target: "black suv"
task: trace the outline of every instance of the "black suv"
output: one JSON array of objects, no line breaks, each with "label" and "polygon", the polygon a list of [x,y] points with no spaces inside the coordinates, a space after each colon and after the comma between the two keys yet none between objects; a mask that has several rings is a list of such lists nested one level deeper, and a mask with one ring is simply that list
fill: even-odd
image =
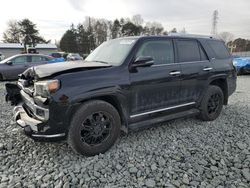
[{"label": "black suv", "polygon": [[157,123],[181,117],[195,115],[203,121],[212,121],[218,117],[224,105],[228,104],[228,98],[236,90],[236,71],[233,65],[231,56],[222,41],[209,37],[166,36],[154,37],[135,37],[121,38],[105,42],[92,52],[84,61],[43,65],[30,68],[20,75],[17,85],[11,84],[6,84],[7,93],[6,100],[15,105],[14,112],[14,117],[17,123],[24,128],[25,133],[34,139],[53,138],[67,139],[69,144],[76,152],[89,156],[107,151],[119,137],[121,131],[126,132],[137,129],[153,126]]}]

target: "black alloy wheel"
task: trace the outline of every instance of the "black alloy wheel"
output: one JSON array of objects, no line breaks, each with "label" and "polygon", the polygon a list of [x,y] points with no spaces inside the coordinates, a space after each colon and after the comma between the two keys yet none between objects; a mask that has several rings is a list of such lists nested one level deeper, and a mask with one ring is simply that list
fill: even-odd
[{"label": "black alloy wheel", "polygon": [[105,141],[110,134],[111,129],[112,123],[111,119],[112,119],[111,115],[105,112],[96,112],[87,117],[83,122],[81,126],[82,126],[81,131],[81,136],[82,142],[84,142],[90,145],[95,145],[100,144]]},{"label": "black alloy wheel", "polygon": [[76,152],[83,155],[87,156],[91,156],[106,152],[110,148],[114,145],[115,141],[119,138],[121,129],[121,120],[118,112],[115,107],[111,105],[111,104],[101,100],[92,100],[84,103],[82,105],[73,116],[69,130],[68,135],[68,142],[72,149]]},{"label": "black alloy wheel", "polygon": [[200,113],[198,116],[198,118],[204,121],[212,121],[216,119],[220,114],[222,110],[223,106],[224,96],[223,92],[221,88],[215,85],[209,85],[207,91],[204,96],[201,102],[200,107]]}]

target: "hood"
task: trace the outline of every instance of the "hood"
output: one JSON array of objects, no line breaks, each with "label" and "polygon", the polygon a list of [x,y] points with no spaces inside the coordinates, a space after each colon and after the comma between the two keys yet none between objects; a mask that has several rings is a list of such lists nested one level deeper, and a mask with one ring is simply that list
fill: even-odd
[{"label": "hood", "polygon": [[58,63],[48,64],[32,67],[24,72],[22,75],[26,77],[26,76],[30,76],[38,78],[43,78],[51,76],[55,74],[59,74],[65,72],[81,70],[95,69],[100,68],[110,67],[112,65],[96,62],[88,62],[80,60],[81,61],[74,61]]}]

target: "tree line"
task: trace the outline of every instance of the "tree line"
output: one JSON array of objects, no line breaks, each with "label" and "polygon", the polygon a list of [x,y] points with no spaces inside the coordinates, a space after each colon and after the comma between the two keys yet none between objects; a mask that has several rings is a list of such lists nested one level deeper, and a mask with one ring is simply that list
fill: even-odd
[{"label": "tree line", "polygon": [[[131,18],[123,18],[112,21],[104,19],[97,19],[89,17],[86,17],[84,22],[77,25],[76,26],[72,24],[68,30],[64,33],[58,45],[60,49],[66,52],[85,54],[89,54],[89,53],[103,42],[110,39],[127,36],[154,35],[166,35],[169,33],[186,33],[185,27],[179,31],[175,28],[174,28],[168,32],[164,28],[161,23],[157,22],[144,22],[143,18],[139,15],[135,15]],[[23,19],[18,21],[16,20],[9,20],[7,30],[3,34],[3,42],[8,43],[22,43],[26,46],[34,46],[40,43],[49,43],[50,41],[45,40],[40,34],[36,24],[28,19]],[[228,47],[233,48],[233,52],[250,51],[250,40],[241,38],[234,39],[233,33],[226,32],[218,33],[218,37],[224,41],[228,46]]]},{"label": "tree line", "polygon": [[[69,52],[75,53],[76,52],[82,54],[87,54],[89,53],[98,46],[105,41],[109,39],[114,39],[120,37],[130,36],[151,35],[167,35],[168,33],[164,28],[161,23],[157,22],[146,22],[145,25],[143,19],[140,15],[136,15],[131,18],[133,19],[127,18],[116,19],[113,21],[102,19],[98,19],[87,17],[83,23],[79,23],[76,27],[72,24],[70,28],[65,32],[60,41],[60,49],[64,51]],[[177,32],[176,27],[169,32]]]}]

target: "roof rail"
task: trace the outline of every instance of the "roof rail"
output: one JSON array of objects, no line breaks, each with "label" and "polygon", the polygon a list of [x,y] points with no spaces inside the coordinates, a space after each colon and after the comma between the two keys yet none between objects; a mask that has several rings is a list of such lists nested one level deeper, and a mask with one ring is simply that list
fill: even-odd
[{"label": "roof rail", "polygon": [[205,38],[216,38],[214,36],[210,35],[204,35],[194,34],[190,34],[176,33],[169,33],[168,36],[173,36],[186,37],[190,37]]}]

